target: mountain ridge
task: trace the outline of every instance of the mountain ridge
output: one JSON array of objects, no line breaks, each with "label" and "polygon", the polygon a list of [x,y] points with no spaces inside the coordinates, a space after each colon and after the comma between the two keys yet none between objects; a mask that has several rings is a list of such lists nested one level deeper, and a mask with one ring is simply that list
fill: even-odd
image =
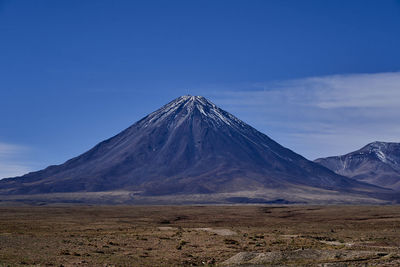
[{"label": "mountain ridge", "polygon": [[343,155],[316,159],[315,162],[316,162],[326,167],[339,174],[352,178],[356,180],[365,182],[379,186],[400,191],[400,143],[376,141],[366,145],[360,149]]}]

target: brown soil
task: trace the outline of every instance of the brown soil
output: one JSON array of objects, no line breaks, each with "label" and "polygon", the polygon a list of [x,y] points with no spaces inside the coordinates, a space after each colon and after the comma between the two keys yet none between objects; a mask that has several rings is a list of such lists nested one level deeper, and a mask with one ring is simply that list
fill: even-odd
[{"label": "brown soil", "polygon": [[150,206],[71,206],[67,207],[0,207],[0,266],[36,265],[40,266],[180,266],[223,265],[232,266],[242,264],[256,265],[363,266],[367,264],[373,266],[400,266],[400,206]]}]

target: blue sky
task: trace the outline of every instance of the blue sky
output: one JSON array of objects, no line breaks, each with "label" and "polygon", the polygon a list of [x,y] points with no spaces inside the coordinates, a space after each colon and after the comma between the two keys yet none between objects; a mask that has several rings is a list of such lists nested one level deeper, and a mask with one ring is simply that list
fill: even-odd
[{"label": "blue sky", "polygon": [[349,152],[375,140],[388,141],[400,141],[400,19],[400,1],[339,0],[315,1],[256,0],[172,1],[86,1],[0,0],[0,177],[12,176],[60,163],[87,150],[100,141],[115,134],[172,99],[185,94],[202,95],[279,142],[310,159]]}]

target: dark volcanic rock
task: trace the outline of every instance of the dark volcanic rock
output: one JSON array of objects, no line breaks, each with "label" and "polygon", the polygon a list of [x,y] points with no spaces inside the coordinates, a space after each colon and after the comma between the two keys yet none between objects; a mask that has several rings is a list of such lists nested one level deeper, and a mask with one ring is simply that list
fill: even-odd
[{"label": "dark volcanic rock", "polygon": [[117,135],[100,143],[87,152],[60,165],[52,166],[40,171],[27,174],[21,177],[0,180],[0,194],[32,194],[62,192],[89,192],[119,190],[135,191],[148,196],[159,195],[232,192],[265,188],[283,190],[297,186],[305,186],[351,192],[360,191],[372,191],[376,188],[336,174],[321,165],[312,162],[284,147],[227,112],[222,110],[203,97],[195,96],[181,96],[131,126]]},{"label": "dark volcanic rock", "polygon": [[316,162],[328,168],[341,175],[347,176],[357,180],[392,189],[396,190],[400,190],[400,143],[373,142],[358,150],[342,156],[337,156],[317,159]]}]

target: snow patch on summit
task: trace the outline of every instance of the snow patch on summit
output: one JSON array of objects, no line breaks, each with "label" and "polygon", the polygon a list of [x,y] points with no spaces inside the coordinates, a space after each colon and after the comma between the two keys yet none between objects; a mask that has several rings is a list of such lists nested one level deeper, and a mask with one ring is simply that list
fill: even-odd
[{"label": "snow patch on summit", "polygon": [[205,98],[201,96],[194,96],[186,95],[178,98],[164,106],[160,109],[150,114],[146,119],[144,123],[143,127],[147,127],[151,124],[153,124],[169,118],[171,115],[178,120],[172,122],[171,127],[178,126],[193,113],[196,108],[202,116],[209,118],[208,122],[215,126],[220,126],[227,125],[239,128],[243,128],[246,124],[240,120],[230,114],[226,114],[219,108],[214,104]]},{"label": "snow patch on summit", "polygon": [[381,161],[386,163],[387,162],[386,157],[384,153],[382,151],[378,150],[379,151],[375,151],[375,153],[377,156]]}]

